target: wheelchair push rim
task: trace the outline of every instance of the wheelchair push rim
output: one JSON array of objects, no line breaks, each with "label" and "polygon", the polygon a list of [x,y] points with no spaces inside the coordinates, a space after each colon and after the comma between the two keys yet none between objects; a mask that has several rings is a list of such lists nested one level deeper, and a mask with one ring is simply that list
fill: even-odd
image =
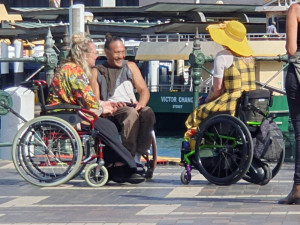
[{"label": "wheelchair push rim", "polygon": [[67,122],[59,118],[52,116],[40,116],[24,124],[17,133],[14,139],[12,149],[12,158],[16,169],[23,178],[32,184],[43,187],[47,187],[56,186],[64,183],[71,179],[76,173],[81,165],[83,152],[80,137],[74,128]]}]

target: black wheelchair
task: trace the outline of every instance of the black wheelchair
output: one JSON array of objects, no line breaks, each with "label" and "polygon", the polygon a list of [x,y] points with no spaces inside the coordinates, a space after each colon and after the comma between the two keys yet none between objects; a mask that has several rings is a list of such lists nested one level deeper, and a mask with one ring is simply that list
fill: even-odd
[{"label": "black wheelchair", "polygon": [[[41,115],[25,123],[18,131],[14,139],[12,146],[12,159],[17,171],[24,179],[32,184],[43,187],[48,187],[60,185],[83,173],[86,181],[91,187],[100,187],[104,185],[109,181],[108,162],[105,161],[105,146],[94,128],[95,121],[99,118],[96,114],[79,106],[69,105],[64,105],[50,106],[45,104],[48,86],[45,81],[35,80],[22,85],[34,90],[38,96],[41,107]],[[143,155],[145,164],[142,172],[146,179],[151,179],[157,162],[156,144],[154,131],[152,137],[152,145],[147,154]],[[6,108],[20,118],[23,118],[15,112],[9,107],[1,103],[0,108]],[[84,129],[79,127],[83,120],[87,124]],[[61,110],[58,112],[54,111]]]},{"label": "black wheelchair", "polygon": [[279,171],[284,160],[285,155],[285,151],[284,147],[278,150],[279,152],[275,158],[259,158],[253,157],[254,149],[254,143],[263,121],[270,117],[269,107],[272,106],[272,93],[266,89],[259,89],[254,91],[244,92],[237,105],[236,117],[226,114],[218,114],[212,115],[203,121],[190,139],[189,143],[183,142],[181,150],[181,156],[183,164],[185,168],[182,172],[180,179],[183,184],[189,184],[191,180],[191,173],[192,169],[196,169],[210,182],[217,185],[230,185],[235,183],[242,179],[255,184],[264,185],[268,183]]}]

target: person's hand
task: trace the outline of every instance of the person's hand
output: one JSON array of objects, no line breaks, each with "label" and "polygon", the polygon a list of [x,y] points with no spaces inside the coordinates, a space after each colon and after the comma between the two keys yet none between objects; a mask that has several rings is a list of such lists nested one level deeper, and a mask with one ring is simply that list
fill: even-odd
[{"label": "person's hand", "polygon": [[116,112],[118,108],[118,104],[117,102],[105,101],[101,101],[100,105],[103,107],[103,111],[102,114],[105,115],[111,115],[115,112]]},{"label": "person's hand", "polygon": [[200,106],[206,103],[206,100],[208,96],[206,95],[204,96],[199,97],[198,102],[199,104],[198,105]]},{"label": "person's hand", "polygon": [[124,102],[116,102],[117,104],[118,109],[121,108],[125,107],[126,105],[126,103]]},{"label": "person's hand", "polygon": [[132,104],[136,104],[135,109],[138,111],[145,107],[145,106],[141,104],[137,101]]}]

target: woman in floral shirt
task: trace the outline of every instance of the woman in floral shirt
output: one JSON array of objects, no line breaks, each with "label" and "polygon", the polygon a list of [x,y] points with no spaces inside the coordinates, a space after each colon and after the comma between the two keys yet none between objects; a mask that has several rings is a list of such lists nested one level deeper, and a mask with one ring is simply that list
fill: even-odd
[{"label": "woman in floral shirt", "polygon": [[[49,90],[48,104],[52,105],[65,104],[79,105],[87,109],[93,110],[98,110],[101,114],[110,115],[115,112],[120,105],[107,101],[97,101],[87,78],[91,76],[90,67],[95,66],[95,62],[98,56],[95,44],[89,39],[82,34],[78,35],[73,35],[72,40],[72,46],[67,59],[67,62],[63,64],[54,77]],[[119,161],[127,166],[128,170],[122,167],[122,170],[129,171],[121,177],[115,175],[112,178],[110,173],[110,179],[117,182],[139,183],[145,181],[144,177],[136,173],[136,164],[130,153],[128,151],[122,144],[116,127],[110,120],[100,117],[95,123],[95,127],[103,141],[105,145],[109,147],[112,151],[118,155]]]},{"label": "woman in floral shirt", "polygon": [[92,108],[99,109],[99,102],[95,98],[94,94],[91,89],[88,82],[89,82],[85,73],[82,68],[78,65],[69,61],[68,63],[64,64],[60,70],[54,77],[52,83],[52,88],[50,92],[49,101],[53,105],[64,103],[79,105],[83,107],[88,109]]}]

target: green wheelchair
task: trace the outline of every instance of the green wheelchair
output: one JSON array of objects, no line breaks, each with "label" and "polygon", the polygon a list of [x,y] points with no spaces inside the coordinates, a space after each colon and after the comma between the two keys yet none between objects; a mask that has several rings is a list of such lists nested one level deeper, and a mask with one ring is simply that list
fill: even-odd
[{"label": "green wheelchair", "polygon": [[254,184],[265,185],[278,173],[284,160],[285,154],[285,150],[284,146],[278,146],[275,154],[265,154],[258,157],[254,156],[256,139],[262,124],[266,120],[273,120],[270,115],[269,109],[272,105],[272,93],[266,89],[259,89],[252,91],[244,92],[237,105],[236,113],[236,117],[226,114],[216,114],[209,117],[202,122],[195,133],[188,142],[183,140],[181,150],[181,162],[184,167],[180,179],[183,184],[189,184],[192,177],[191,173],[192,169],[196,169],[210,182],[217,185],[230,185],[235,183],[242,179]]}]

